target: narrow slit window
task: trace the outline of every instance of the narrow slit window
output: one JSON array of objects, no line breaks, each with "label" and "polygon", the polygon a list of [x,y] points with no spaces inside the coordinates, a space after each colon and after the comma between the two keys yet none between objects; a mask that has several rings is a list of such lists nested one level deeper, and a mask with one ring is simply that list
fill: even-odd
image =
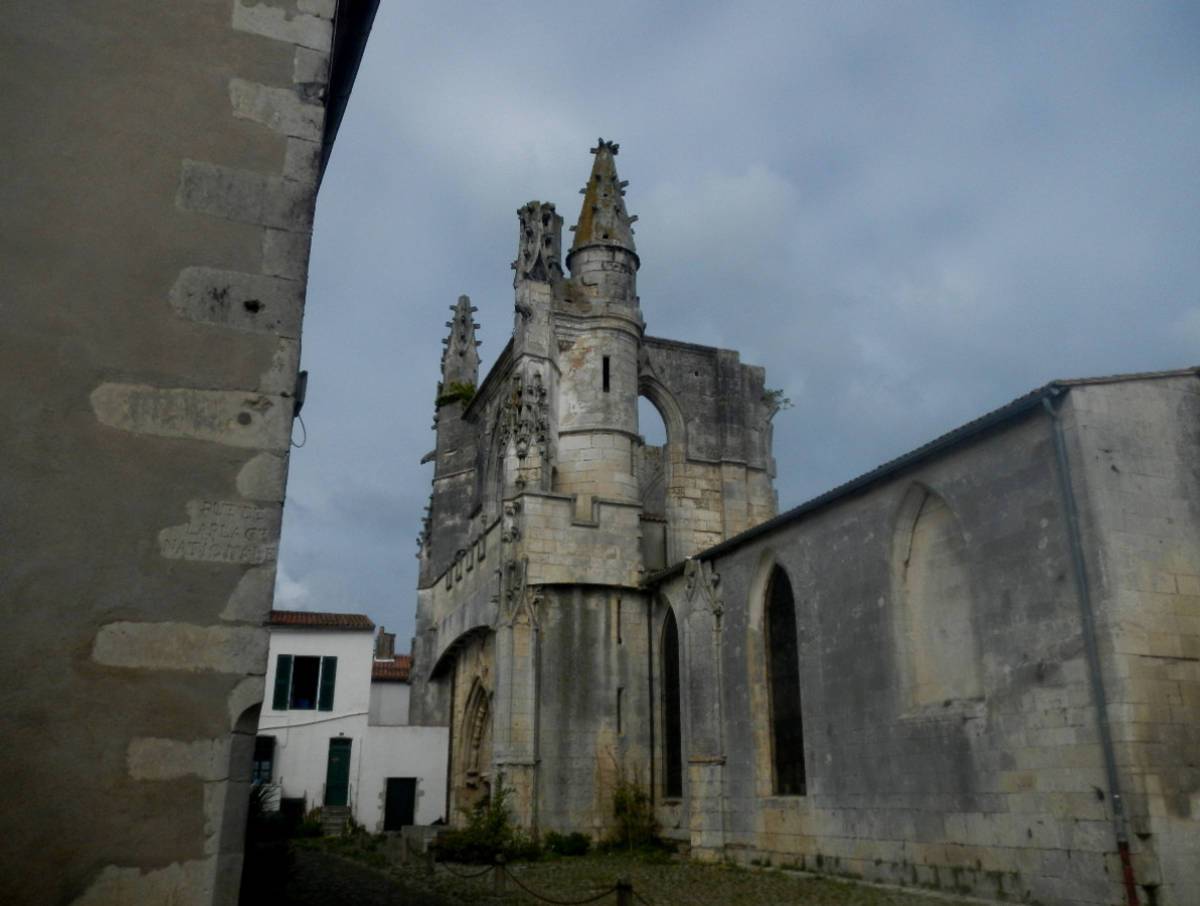
[{"label": "narrow slit window", "polygon": [[622,714],[623,696],[624,688],[618,686],[616,700],[616,714],[617,732],[620,736],[623,732]]},{"label": "narrow slit window", "polygon": [[616,600],[616,640],[618,645],[621,645],[623,641],[622,636],[622,600],[619,595]]},{"label": "narrow slit window", "polygon": [[771,576],[766,602],[767,666],[774,767],[773,791],[776,795],[805,796],[806,788],[798,642],[793,592],[789,581],[782,569],[776,566]]},{"label": "narrow slit window", "polygon": [[681,798],[683,793],[683,765],[679,643],[677,626],[673,610],[668,608],[662,635],[661,658],[661,672],[663,679],[663,720],[665,743],[663,771],[663,791],[666,798]]},{"label": "narrow slit window", "polygon": [[610,356],[603,356],[602,361],[602,384],[603,392],[607,393],[610,392]]}]

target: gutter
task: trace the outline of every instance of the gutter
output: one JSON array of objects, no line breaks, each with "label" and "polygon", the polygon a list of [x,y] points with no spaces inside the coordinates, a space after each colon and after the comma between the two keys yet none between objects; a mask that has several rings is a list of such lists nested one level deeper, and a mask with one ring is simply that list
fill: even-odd
[{"label": "gutter", "polygon": [[318,185],[323,178],[346,109],[378,8],[380,0],[339,0],[334,13],[327,98],[318,174]]},{"label": "gutter", "polygon": [[1077,507],[1073,489],[1069,462],[1059,409],[1067,388],[1056,388],[1040,400],[1051,421],[1060,494],[1067,518],[1067,527],[1087,663],[1106,775],[1112,806],[1113,829],[1122,868],[1122,876],[1127,906],[1139,906],[1136,882],[1130,854],[1128,827],[1119,781],[1098,646],[1094,611],[1083,551]]}]

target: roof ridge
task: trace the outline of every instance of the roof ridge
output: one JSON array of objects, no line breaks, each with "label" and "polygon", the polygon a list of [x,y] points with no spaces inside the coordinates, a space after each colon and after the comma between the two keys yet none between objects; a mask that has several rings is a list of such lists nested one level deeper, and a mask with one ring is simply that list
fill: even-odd
[{"label": "roof ridge", "polygon": [[[1076,386],[1173,377],[1200,376],[1200,365],[1153,372],[1138,372],[1106,376],[1051,381],[934,438],[779,514],[699,552],[686,559],[710,559],[759,536],[768,533],[834,501],[864,488],[950,446],[989,429],[1040,405],[1043,399],[1056,397]],[[684,560],[679,562],[646,576],[641,584],[651,585],[682,571]]]},{"label": "roof ridge", "polygon": [[369,616],[361,613],[272,609],[268,614],[266,622],[268,626],[303,628],[323,628],[361,630],[374,630],[376,626]]}]

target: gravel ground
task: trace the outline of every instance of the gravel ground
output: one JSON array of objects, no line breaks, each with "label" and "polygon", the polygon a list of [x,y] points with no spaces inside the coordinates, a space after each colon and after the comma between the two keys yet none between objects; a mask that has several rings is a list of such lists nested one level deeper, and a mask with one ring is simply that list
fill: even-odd
[{"label": "gravel ground", "polygon": [[[486,903],[507,904],[533,904],[545,902],[521,890],[515,880],[549,899],[575,903],[611,889],[622,875],[632,881],[637,906],[902,906],[936,906],[957,901],[769,870],[756,870],[675,860],[660,863],[613,855],[593,855],[581,858],[548,858],[539,862],[514,865],[504,895],[496,895],[491,872],[473,880],[457,876],[480,871],[479,866],[438,866],[432,879],[419,866],[390,866],[378,853],[364,856],[377,863],[372,867],[322,848],[295,847],[286,890],[284,906],[458,906]],[[596,901],[599,906],[611,906],[617,902],[614,893]]]}]

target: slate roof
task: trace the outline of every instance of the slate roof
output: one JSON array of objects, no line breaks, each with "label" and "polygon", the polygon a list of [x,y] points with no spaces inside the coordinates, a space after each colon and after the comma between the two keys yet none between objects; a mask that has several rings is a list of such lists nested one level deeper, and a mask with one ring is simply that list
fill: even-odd
[{"label": "slate roof", "polygon": [[371,682],[409,682],[412,655],[396,655],[392,659],[382,660],[377,659],[373,661]]},{"label": "slate roof", "polygon": [[[976,436],[998,425],[1019,417],[1068,392],[1070,387],[1200,375],[1200,365],[1180,369],[1054,380],[1016,399],[828,491],[694,555],[689,559],[708,560],[726,553],[751,540],[797,520],[812,512],[895,474],[915,463]],[[642,586],[651,586],[683,571],[684,560],[645,577]]]},{"label": "slate roof", "polygon": [[266,625],[290,628],[305,628],[362,631],[374,631],[375,625],[371,619],[364,614],[277,610],[270,610]]}]

